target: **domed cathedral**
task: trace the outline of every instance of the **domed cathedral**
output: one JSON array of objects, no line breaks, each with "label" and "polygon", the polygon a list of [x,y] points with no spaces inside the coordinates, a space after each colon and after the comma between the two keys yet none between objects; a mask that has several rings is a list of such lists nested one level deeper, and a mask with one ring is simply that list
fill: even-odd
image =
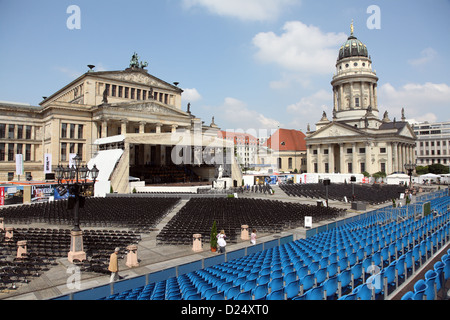
[{"label": "domed cathedral", "polygon": [[340,48],[336,64],[336,72],[331,82],[333,90],[333,112],[330,118],[324,111],[321,119],[316,124],[316,131],[311,131],[308,124],[307,139],[307,167],[309,173],[370,173],[383,172],[389,175],[394,172],[405,172],[404,164],[415,162],[415,145],[416,137],[411,127],[407,121],[403,109],[401,121],[389,119],[388,111],[384,111],[382,120],[380,118],[377,94],[377,84],[379,79],[373,69],[372,60],[366,45],[355,36],[352,22],[350,35],[345,43]]}]

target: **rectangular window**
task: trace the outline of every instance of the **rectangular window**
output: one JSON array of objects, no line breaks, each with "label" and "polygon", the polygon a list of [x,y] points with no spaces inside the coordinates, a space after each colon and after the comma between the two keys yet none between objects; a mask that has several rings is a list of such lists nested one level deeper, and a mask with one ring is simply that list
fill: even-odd
[{"label": "rectangular window", "polygon": [[78,125],[78,139],[83,139],[83,132],[84,126],[82,125]]},{"label": "rectangular window", "polygon": [[365,163],[361,163],[360,166],[361,173],[362,173],[366,171],[365,167]]},{"label": "rectangular window", "polygon": [[23,139],[23,125],[18,125],[17,138],[18,139]]},{"label": "rectangular window", "polygon": [[5,143],[0,143],[0,161],[4,161],[5,159]]},{"label": "rectangular window", "polygon": [[26,133],[25,131],[26,136],[25,139],[30,140],[31,140],[31,135],[32,127],[30,126],[26,126]]},{"label": "rectangular window", "polygon": [[387,173],[386,172],[386,163],[381,163],[381,172]]},{"label": "rectangular window", "polygon": [[314,163],[314,173],[318,173],[318,163]]},{"label": "rectangular window", "polygon": [[83,159],[83,145],[84,144],[80,143],[78,145],[78,151],[77,153],[80,158]]},{"label": "rectangular window", "polygon": [[31,144],[26,144],[25,151],[25,161],[31,161]]},{"label": "rectangular window", "polygon": [[75,137],[75,124],[70,124],[70,139],[74,139]]},{"label": "rectangular window", "polygon": [[5,138],[6,134],[6,125],[4,124],[0,124],[0,138]]},{"label": "rectangular window", "polygon": [[13,181],[14,177],[14,172],[8,172],[8,181]]},{"label": "rectangular window", "polygon": [[23,144],[17,144],[16,154],[23,154]]},{"label": "rectangular window", "polygon": [[348,173],[353,173],[353,168],[352,163],[348,163]]},{"label": "rectangular window", "polygon": [[137,89],[136,98],[137,100],[141,100],[141,90],[139,89]]},{"label": "rectangular window", "polygon": [[125,98],[127,98],[128,100],[129,96],[129,88],[127,87],[125,87]]},{"label": "rectangular window", "polygon": [[117,96],[116,95],[117,86],[116,85],[112,85],[112,89],[111,96],[113,97]]},{"label": "rectangular window", "polygon": [[359,148],[359,153],[361,154],[365,154],[366,153],[366,149],[364,148]]},{"label": "rectangular window", "polygon": [[8,161],[12,161],[16,160],[14,158],[14,144],[8,144]]},{"label": "rectangular window", "polygon": [[384,153],[382,154],[386,153],[386,148],[380,148],[380,153]]},{"label": "rectangular window", "polygon": [[61,161],[67,161],[67,143],[61,143]]},{"label": "rectangular window", "polygon": [[359,98],[355,98],[355,106],[358,107],[360,106],[360,99]]},{"label": "rectangular window", "polygon": [[325,163],[325,173],[329,173],[329,163]]},{"label": "rectangular window", "polygon": [[69,148],[69,153],[74,154],[75,152],[75,145],[74,143],[70,143]]},{"label": "rectangular window", "polygon": [[134,99],[135,99],[135,90],[133,87],[131,90],[131,97],[129,98]]},{"label": "rectangular window", "polygon": [[118,89],[118,97],[121,98],[123,97],[123,86],[119,86]]},{"label": "rectangular window", "polygon": [[292,169],[293,164],[293,160],[294,159],[290,158],[288,160],[288,168],[291,169]]},{"label": "rectangular window", "polygon": [[108,96],[110,96],[110,84],[106,84],[105,87],[107,97]]},{"label": "rectangular window", "polygon": [[62,123],[61,130],[61,138],[66,138],[67,136],[67,125],[66,123]]},{"label": "rectangular window", "polygon": [[15,125],[13,124],[9,124],[8,127],[8,139],[14,139],[14,135]]},{"label": "rectangular window", "polygon": [[352,154],[353,152],[352,148],[347,148],[347,154]]}]

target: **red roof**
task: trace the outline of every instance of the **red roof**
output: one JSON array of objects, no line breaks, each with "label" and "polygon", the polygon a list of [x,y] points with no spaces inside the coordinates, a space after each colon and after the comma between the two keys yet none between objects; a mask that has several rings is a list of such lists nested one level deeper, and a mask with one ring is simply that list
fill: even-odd
[{"label": "red roof", "polygon": [[304,133],[300,131],[291,129],[278,129],[264,144],[264,146],[269,148],[275,151],[307,151],[306,143],[305,139],[306,137]]}]

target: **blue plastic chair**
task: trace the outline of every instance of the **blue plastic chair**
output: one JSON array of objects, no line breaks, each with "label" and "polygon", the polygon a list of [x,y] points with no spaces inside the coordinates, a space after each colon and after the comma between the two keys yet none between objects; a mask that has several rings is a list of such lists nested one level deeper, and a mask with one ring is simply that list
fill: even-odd
[{"label": "blue plastic chair", "polygon": [[238,293],[234,299],[235,300],[243,300],[247,301],[252,300],[252,296],[251,291],[246,291]]},{"label": "blue plastic chair", "polygon": [[402,296],[401,300],[414,300],[414,293],[411,291],[408,292]]},{"label": "blue plastic chair", "polygon": [[362,278],[363,273],[362,264],[363,263],[357,263],[349,270],[351,270],[352,280],[352,288],[355,288],[357,282],[358,284]]},{"label": "blue plastic chair", "polygon": [[434,265],[434,270],[437,274],[437,284],[436,288],[437,292],[441,292],[440,291],[443,286],[444,282],[444,273],[443,273],[445,265],[442,261],[437,261]]},{"label": "blue plastic chair", "polygon": [[263,284],[257,286],[253,289],[252,294],[253,295],[255,300],[261,300],[265,299],[268,293],[268,284]]},{"label": "blue plastic chair", "polygon": [[414,294],[413,299],[416,300],[423,300],[424,298],[425,291],[426,291],[428,287],[423,279],[419,279],[414,285]]},{"label": "blue plastic chair", "polygon": [[231,300],[235,298],[236,295],[240,293],[240,287],[238,286],[234,286],[229,288],[225,291],[225,296],[227,300]]},{"label": "blue plastic chair", "polygon": [[301,288],[301,294],[302,294],[311,289],[315,284],[315,275],[313,274],[309,274],[300,279],[299,280]]},{"label": "blue plastic chair", "polygon": [[300,291],[300,284],[299,280],[294,280],[287,284],[284,289],[286,296],[287,299],[290,300],[294,298],[299,295]]},{"label": "blue plastic chair", "polygon": [[353,292],[354,293],[356,294],[356,298],[359,300],[372,300],[372,290],[370,289],[369,288],[367,283],[363,283],[354,289]]},{"label": "blue plastic chair", "polygon": [[333,277],[327,279],[323,284],[324,296],[326,300],[331,297],[337,296],[338,288],[338,278],[337,276],[333,276]]},{"label": "blue plastic chair", "polygon": [[357,298],[355,293],[349,293],[349,294],[341,296],[338,300],[356,300]]},{"label": "blue plastic chair", "polygon": [[319,285],[323,283],[327,278],[327,269],[323,268],[321,269],[320,269],[315,272],[316,284]]},{"label": "blue plastic chair", "polygon": [[259,285],[268,284],[270,281],[270,274],[266,274],[266,275],[259,276],[259,278],[257,280],[257,285]]},{"label": "blue plastic chair", "polygon": [[209,300],[225,300],[224,293],[222,292],[218,292],[220,293],[216,293],[212,295],[211,296]]},{"label": "blue plastic chair", "polygon": [[274,291],[273,291],[268,294],[266,300],[284,300],[284,290],[282,289]]},{"label": "blue plastic chair", "polygon": [[281,276],[277,278],[273,278],[269,283],[268,286],[271,291],[275,291],[279,290],[283,288],[284,284],[283,278]]},{"label": "blue plastic chair", "polygon": [[244,282],[241,286],[241,291],[247,291],[251,290],[255,288],[257,284],[255,279],[252,280],[248,280]]},{"label": "blue plastic chair", "polygon": [[425,290],[426,300],[435,300],[436,296],[437,277],[437,273],[433,270],[430,270],[425,273],[425,282],[428,288]]},{"label": "blue plastic chair", "polygon": [[406,259],[405,255],[403,255],[399,257],[396,264],[396,286],[397,288],[399,284],[399,280],[404,279],[406,278],[405,273],[406,272],[405,265],[406,264],[405,259]]},{"label": "blue plastic chair", "polygon": [[306,295],[305,299],[308,300],[324,300],[324,290],[322,285],[310,289],[307,293],[306,291]]},{"label": "blue plastic chair", "polygon": [[352,280],[352,274],[350,269],[346,270],[344,270],[344,271],[337,275],[338,286],[338,290],[340,292],[338,293],[339,297],[341,297],[343,292],[344,292],[350,287]]},{"label": "blue plastic chair", "polygon": [[330,277],[331,277],[337,274],[338,272],[338,263],[336,262],[334,262],[330,264],[327,267],[327,276]]},{"label": "blue plastic chair", "polygon": [[303,266],[298,269],[296,269],[296,271],[299,279],[300,278],[301,278],[308,274],[309,272],[308,266]]}]

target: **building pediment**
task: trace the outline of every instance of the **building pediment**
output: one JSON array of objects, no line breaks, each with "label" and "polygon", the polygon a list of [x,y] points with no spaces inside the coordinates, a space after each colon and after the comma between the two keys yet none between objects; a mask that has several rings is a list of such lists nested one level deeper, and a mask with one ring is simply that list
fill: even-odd
[{"label": "building pediment", "polygon": [[97,72],[92,75],[100,76],[98,77],[114,80],[121,82],[133,83],[134,84],[139,84],[150,87],[164,89],[173,91],[174,90],[182,92],[181,89],[162,80],[144,71],[135,70],[131,69],[128,69],[124,71],[98,72]]},{"label": "building pediment", "polygon": [[358,129],[350,126],[341,124],[336,122],[333,122],[328,125],[309,135],[307,139],[309,140],[312,139],[332,138],[349,137],[358,137],[365,134]]},{"label": "building pediment", "polygon": [[98,106],[105,108],[113,109],[117,111],[121,110],[124,112],[134,112],[144,114],[165,115],[178,116],[191,117],[188,113],[161,103],[154,101],[149,101],[145,102],[134,102],[114,104],[109,104]]},{"label": "building pediment", "polygon": [[414,132],[410,125],[406,125],[399,131],[399,135],[405,137],[413,139],[417,139],[417,137]]}]

